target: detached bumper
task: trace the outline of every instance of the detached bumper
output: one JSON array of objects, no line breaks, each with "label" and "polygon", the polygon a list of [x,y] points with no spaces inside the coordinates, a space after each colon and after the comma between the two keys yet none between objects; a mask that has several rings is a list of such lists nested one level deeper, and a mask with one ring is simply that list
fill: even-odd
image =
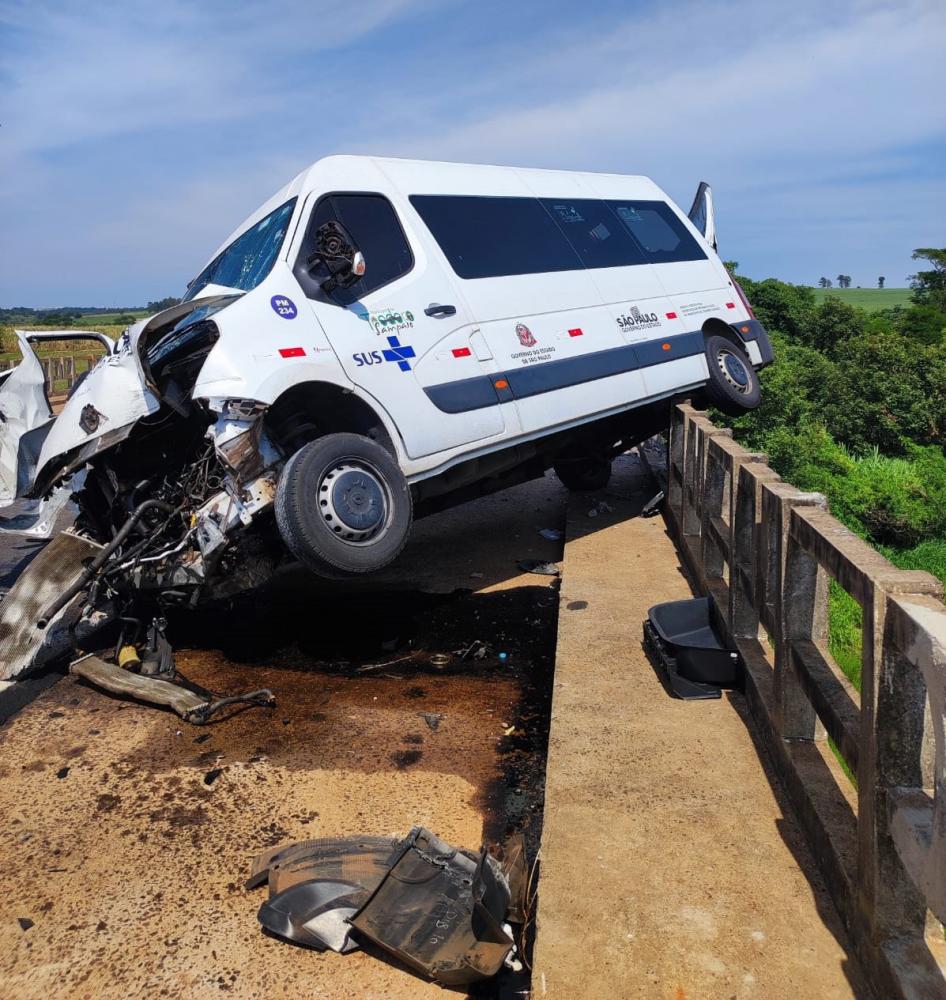
[{"label": "detached bumper", "polygon": [[757,366],[761,368],[771,364],[774,359],[774,354],[770,340],[766,331],[762,324],[757,320],[751,319],[732,324],[732,328],[741,339],[746,342],[755,341],[759,349],[761,357],[761,363]]}]

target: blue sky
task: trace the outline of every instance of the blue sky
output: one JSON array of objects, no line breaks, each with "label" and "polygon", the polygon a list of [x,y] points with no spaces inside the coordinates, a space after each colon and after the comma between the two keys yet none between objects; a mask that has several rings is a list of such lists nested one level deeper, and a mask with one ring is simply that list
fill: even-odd
[{"label": "blue sky", "polygon": [[251,0],[247,2],[0,0],[0,305],[137,304],[180,291],[228,231],[306,164],[330,152],[348,152],[649,174],[686,208],[699,179],[711,181],[716,195],[721,255],[740,260],[744,274],[810,283],[843,272],[867,287],[882,273],[890,286],[905,285],[914,246],[946,246],[946,101],[942,101],[945,0],[791,0],[673,0],[666,2],[439,0]]}]

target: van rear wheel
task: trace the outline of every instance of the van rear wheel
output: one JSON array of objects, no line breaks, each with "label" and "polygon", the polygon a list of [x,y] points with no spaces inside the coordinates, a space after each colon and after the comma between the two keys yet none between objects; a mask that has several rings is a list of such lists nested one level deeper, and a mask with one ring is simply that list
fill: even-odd
[{"label": "van rear wheel", "polygon": [[558,478],[567,489],[574,492],[582,492],[598,490],[607,486],[611,476],[611,460],[600,456],[587,456],[579,459],[563,460],[555,464],[553,468]]},{"label": "van rear wheel", "polygon": [[379,443],[358,434],[336,433],[323,436],[305,445],[288,460],[280,476],[275,501],[275,513],[280,534],[292,554],[311,571],[323,577],[338,579],[369,573],[389,564],[402,550],[412,525],[412,504],[409,486],[394,458]]},{"label": "van rear wheel", "polygon": [[707,401],[727,415],[736,416],[759,406],[761,394],[758,375],[745,353],[725,337],[714,335],[707,338],[705,349],[709,375],[706,391]]}]

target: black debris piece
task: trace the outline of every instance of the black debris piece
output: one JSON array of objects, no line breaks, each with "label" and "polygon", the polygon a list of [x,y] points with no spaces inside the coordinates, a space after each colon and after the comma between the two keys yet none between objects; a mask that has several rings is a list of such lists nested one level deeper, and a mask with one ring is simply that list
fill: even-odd
[{"label": "black debris piece", "polygon": [[70,770],[70,766],[62,766],[56,773],[56,777],[59,779],[65,779],[68,775]]},{"label": "black debris piece", "polygon": [[445,716],[441,713],[435,713],[423,712],[418,714],[425,722],[432,731],[438,731],[440,723]]},{"label": "black debris piece", "polygon": [[720,688],[737,686],[741,679],[741,666],[737,652],[728,648],[714,625],[712,601],[709,597],[688,600],[668,602],[652,607],[644,624],[645,645],[652,655],[662,681],[671,695],[684,699],[715,699],[721,696]]},{"label": "black debris piece", "polygon": [[17,919],[22,931],[26,932],[34,926],[34,921],[27,917],[18,917]]},{"label": "black debris piece", "polygon": [[270,897],[259,910],[258,920],[268,932],[313,949],[349,952],[367,940],[385,949],[414,971],[445,986],[462,985],[493,977],[516,950],[509,922],[522,922],[525,916],[526,868],[521,839],[508,842],[499,861],[485,850],[474,852],[457,849],[423,828],[415,827],[406,838],[356,837],[305,841],[269,850],[257,858],[246,886],[248,890],[269,883]]},{"label": "black debris piece", "polygon": [[332,950],[344,953],[358,947],[350,937],[351,928],[347,922],[380,883],[401,848],[402,841],[396,838],[372,837],[306,840],[265,852],[256,859],[246,887],[251,890],[268,881],[271,898],[259,909],[258,920],[267,931],[285,939],[321,951]]},{"label": "black debris piece", "polygon": [[212,785],[222,773],[222,768],[213,768],[204,775],[203,783],[208,786]]},{"label": "black debris piece", "polygon": [[528,560],[521,560],[517,562],[517,566],[522,572],[548,576],[560,576],[560,570],[553,564],[545,561],[530,559]]},{"label": "black debris piece", "polygon": [[665,498],[665,493],[661,490],[645,504],[641,511],[641,516],[645,518],[656,516],[659,512]]}]

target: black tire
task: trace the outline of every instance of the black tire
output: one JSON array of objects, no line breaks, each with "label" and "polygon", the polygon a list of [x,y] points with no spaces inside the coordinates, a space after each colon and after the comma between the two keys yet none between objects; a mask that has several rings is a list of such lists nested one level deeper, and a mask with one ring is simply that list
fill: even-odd
[{"label": "black tire", "polygon": [[412,522],[412,501],[408,484],[396,461],[382,446],[367,437],[350,433],[333,433],[307,443],[288,460],[280,476],[275,501],[275,515],[280,534],[292,554],[313,573],[333,580],[373,572],[390,563],[401,551],[409,535]]},{"label": "black tire", "polygon": [[706,398],[708,403],[728,415],[737,416],[758,406],[761,400],[761,393],[758,375],[745,353],[731,341],[722,336],[712,335],[706,339],[705,351],[709,374],[709,380],[706,387]]},{"label": "black tire", "polygon": [[555,473],[564,486],[569,490],[575,492],[583,492],[599,490],[607,486],[611,476],[611,463],[609,459],[598,456],[589,456],[584,458],[571,460],[563,460],[553,466]]}]

